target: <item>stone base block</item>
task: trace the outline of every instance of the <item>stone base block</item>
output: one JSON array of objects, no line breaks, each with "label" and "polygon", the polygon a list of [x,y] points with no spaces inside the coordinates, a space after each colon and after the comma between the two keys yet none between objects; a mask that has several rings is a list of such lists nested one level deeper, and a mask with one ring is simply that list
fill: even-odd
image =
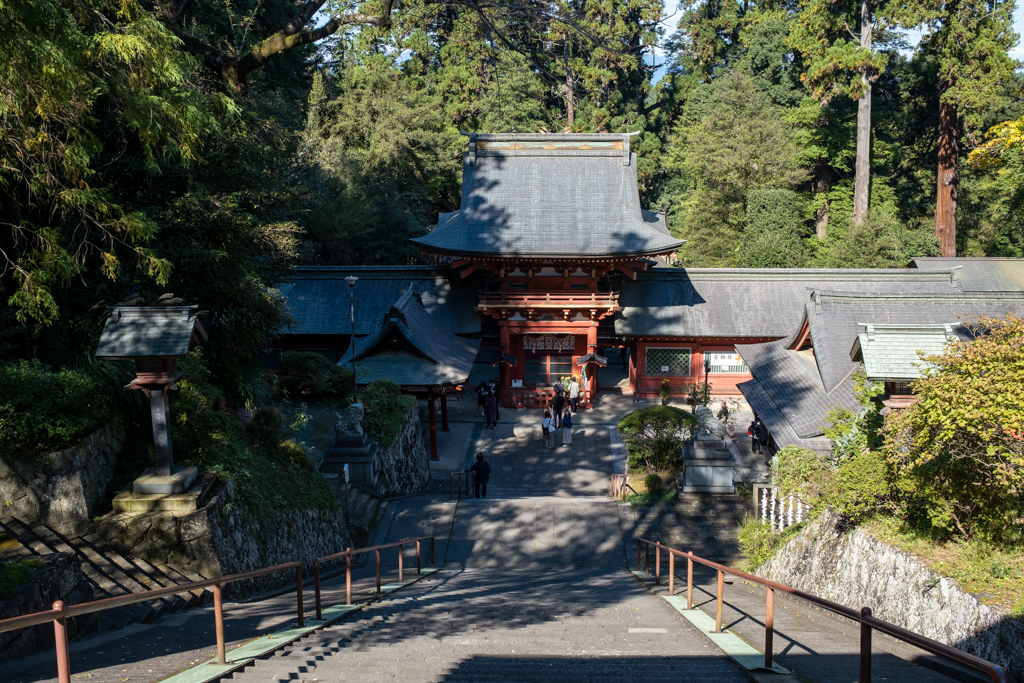
[{"label": "stone base block", "polygon": [[201,499],[215,480],[214,476],[208,475],[193,481],[188,491],[177,493],[137,493],[127,488],[116,496],[112,502],[114,512],[142,513],[160,511],[175,513],[185,513],[197,510]]},{"label": "stone base block", "polygon": [[707,492],[714,493],[735,494],[734,475],[734,463],[730,460],[684,460],[684,470],[681,476],[683,493],[690,493]]},{"label": "stone base block", "polygon": [[133,482],[133,492],[137,494],[173,494],[186,492],[195,480],[198,472],[195,466],[180,468],[175,468],[170,476],[156,476],[152,467],[146,470]]}]

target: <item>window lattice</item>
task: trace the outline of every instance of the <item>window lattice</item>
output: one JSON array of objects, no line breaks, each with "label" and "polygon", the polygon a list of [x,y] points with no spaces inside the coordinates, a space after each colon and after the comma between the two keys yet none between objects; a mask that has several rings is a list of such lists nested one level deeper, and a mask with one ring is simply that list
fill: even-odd
[{"label": "window lattice", "polygon": [[691,353],[690,349],[668,348],[646,348],[645,371],[647,375],[682,376],[690,376],[690,367]]}]

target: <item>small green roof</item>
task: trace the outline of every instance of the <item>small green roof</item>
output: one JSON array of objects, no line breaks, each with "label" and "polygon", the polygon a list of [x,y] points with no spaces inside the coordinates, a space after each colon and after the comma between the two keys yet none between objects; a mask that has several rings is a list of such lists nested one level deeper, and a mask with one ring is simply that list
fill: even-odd
[{"label": "small green roof", "polygon": [[160,358],[183,357],[187,355],[192,341],[205,341],[207,335],[197,316],[198,306],[128,306],[113,308],[103,328],[96,353],[96,358],[123,359],[146,357]]},{"label": "small green roof", "polygon": [[855,362],[863,362],[868,379],[872,381],[907,381],[919,378],[929,364],[922,360],[919,353],[929,356],[942,354],[949,342],[967,341],[973,338],[969,331],[959,323],[909,324],[883,324],[857,323],[867,330],[858,335],[850,352],[850,358]]}]

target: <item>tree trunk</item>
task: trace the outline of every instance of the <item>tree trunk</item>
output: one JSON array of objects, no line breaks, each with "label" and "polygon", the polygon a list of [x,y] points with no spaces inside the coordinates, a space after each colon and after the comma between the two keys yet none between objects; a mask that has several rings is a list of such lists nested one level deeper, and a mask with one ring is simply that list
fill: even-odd
[{"label": "tree trunk", "polygon": [[[830,188],[830,170],[826,161],[824,158],[818,158],[815,163],[814,168],[814,176],[813,185],[815,193],[826,193]],[[829,211],[830,209],[827,197],[816,212],[816,234],[819,240],[825,240],[827,237],[827,232],[830,218]]]},{"label": "tree trunk", "polygon": [[564,44],[565,78],[566,101],[568,125],[571,130],[574,124],[574,80],[569,60],[570,52],[569,42],[567,39]]},{"label": "tree trunk", "polygon": [[[863,92],[858,104],[856,155],[853,219],[854,223],[859,224],[867,217],[869,202],[871,135],[871,81],[867,73],[861,74]],[[861,21],[860,48],[872,50],[872,31],[869,0],[862,0],[861,7],[862,14]]]},{"label": "tree trunk", "polygon": [[941,256],[953,258],[956,254],[956,228],[958,149],[957,130],[958,112],[955,104],[940,102],[937,199],[935,219],[935,233],[940,242]]}]

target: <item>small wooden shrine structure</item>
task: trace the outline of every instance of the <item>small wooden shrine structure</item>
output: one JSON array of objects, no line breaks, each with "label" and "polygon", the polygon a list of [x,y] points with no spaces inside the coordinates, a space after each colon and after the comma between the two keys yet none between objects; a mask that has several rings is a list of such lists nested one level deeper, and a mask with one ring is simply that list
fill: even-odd
[{"label": "small wooden shrine structure", "polygon": [[136,377],[125,389],[143,391],[150,401],[156,465],[134,481],[133,490],[135,494],[174,494],[186,491],[196,476],[196,468],[174,468],[170,423],[168,392],[177,389],[176,382],[184,376],[176,367],[177,359],[186,356],[192,344],[204,342],[208,335],[197,318],[197,306],[155,306],[151,307],[114,307],[104,326],[96,353],[96,358],[112,360],[133,360],[136,367]]},{"label": "small wooden shrine structure", "polygon": [[338,364],[346,367],[351,364],[354,351],[356,380],[358,385],[365,385],[377,379],[389,379],[398,383],[405,392],[427,400],[429,420],[430,458],[438,460],[435,399],[440,399],[442,429],[448,430],[447,394],[450,389],[466,382],[480,347],[480,341],[456,336],[437,323],[425,309],[417,296],[415,285],[411,283],[385,315],[377,330],[364,337],[357,337]]}]

